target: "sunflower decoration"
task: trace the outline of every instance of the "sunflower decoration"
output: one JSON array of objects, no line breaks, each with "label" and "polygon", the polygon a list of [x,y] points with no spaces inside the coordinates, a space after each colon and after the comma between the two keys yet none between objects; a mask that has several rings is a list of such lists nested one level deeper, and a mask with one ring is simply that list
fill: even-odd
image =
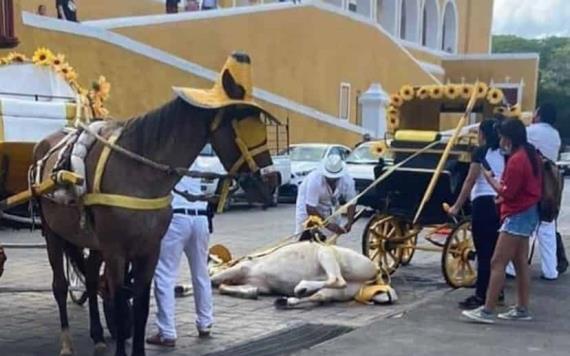
[{"label": "sunflower decoration", "polygon": [[430,97],[433,99],[441,99],[443,96],[444,92],[443,87],[435,85],[437,86],[432,86],[430,89]]},{"label": "sunflower decoration", "polygon": [[460,95],[460,91],[456,84],[449,84],[445,86],[445,90],[444,91],[447,98],[452,100],[456,99]]},{"label": "sunflower decoration", "polygon": [[58,55],[54,55],[51,61],[51,65],[57,68],[66,63],[65,60],[65,55],[61,54],[56,54]]},{"label": "sunflower decoration", "polygon": [[303,225],[305,229],[309,229],[317,227],[321,227],[325,224],[324,223],[323,219],[318,216],[314,215],[312,215],[307,218],[307,219],[303,224]]},{"label": "sunflower decoration", "polygon": [[54,57],[54,55],[49,49],[43,48],[38,48],[34,53],[34,54],[32,58],[32,62],[37,65],[46,66],[50,65],[51,64]]},{"label": "sunflower decoration", "polygon": [[512,106],[508,109],[507,116],[511,117],[518,118],[522,116],[522,113],[521,106],[518,104]]},{"label": "sunflower decoration", "polygon": [[370,146],[370,150],[371,154],[377,157],[383,156],[386,152],[387,152],[388,148],[385,141],[376,141]]},{"label": "sunflower decoration", "polygon": [[506,116],[506,114],[508,110],[507,108],[503,106],[499,106],[499,107],[494,108],[493,113],[496,114],[502,115]]},{"label": "sunflower decoration", "polygon": [[479,99],[485,99],[487,95],[489,89],[486,83],[480,82],[479,82],[475,85],[474,89],[476,93],[476,98]]},{"label": "sunflower decoration", "polygon": [[415,92],[413,87],[409,85],[404,85],[400,90],[399,94],[403,100],[408,101],[412,100],[414,98]]},{"label": "sunflower decoration", "polygon": [[399,127],[399,117],[396,115],[390,115],[388,118],[388,128],[391,133],[395,132]]},{"label": "sunflower decoration", "polygon": [[109,94],[111,89],[111,85],[106,79],[104,76],[100,76],[98,80],[97,81],[93,83],[92,87],[95,93],[100,96],[103,101],[105,101],[109,98]]},{"label": "sunflower decoration", "polygon": [[399,109],[395,107],[390,105],[387,109],[387,111],[388,115],[392,115],[396,116],[399,115]]},{"label": "sunflower decoration", "polygon": [[498,105],[503,101],[504,95],[502,91],[500,89],[496,88],[492,88],[488,91],[487,96],[487,100],[490,104],[494,105]]},{"label": "sunflower decoration", "polygon": [[467,100],[471,98],[474,89],[473,85],[469,84],[463,84],[460,89],[460,94],[462,98]]},{"label": "sunflower decoration", "polygon": [[390,96],[390,105],[398,108],[402,106],[404,102],[404,99],[398,94],[394,94]]},{"label": "sunflower decoration", "polygon": [[430,97],[430,91],[429,87],[425,86],[423,86],[419,88],[416,95],[419,99],[424,100]]},{"label": "sunflower decoration", "polygon": [[28,61],[28,58],[24,55],[20,53],[12,52],[8,55],[7,59],[8,63],[23,63]]}]

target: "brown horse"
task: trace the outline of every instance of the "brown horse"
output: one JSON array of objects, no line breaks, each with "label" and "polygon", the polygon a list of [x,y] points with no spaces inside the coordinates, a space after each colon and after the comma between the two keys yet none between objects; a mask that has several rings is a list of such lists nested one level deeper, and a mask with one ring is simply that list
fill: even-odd
[{"label": "brown horse", "polygon": [[[149,309],[150,287],[159,254],[161,239],[168,227],[171,217],[171,211],[169,207],[158,210],[137,210],[97,205],[86,207],[88,230],[82,226],[80,209],[75,205],[65,205],[57,203],[49,197],[43,196],[39,198],[43,230],[47,244],[49,259],[53,272],[53,292],[59,308],[62,332],[61,337],[61,354],[72,354],[72,347],[66,308],[67,286],[64,274],[63,257],[64,250],[78,262],[80,249],[87,248],[101,252],[91,254],[89,265],[98,265],[101,255],[106,265],[107,284],[114,299],[117,336],[116,355],[125,355],[124,343],[127,331],[124,325],[129,316],[127,302],[129,292],[124,287],[125,268],[130,264],[133,269],[134,286],[132,291],[134,298],[134,330],[132,355],[144,355],[144,338]],[[253,106],[236,104],[217,109],[199,108],[180,98],[176,98],[162,107],[141,117],[122,123],[112,121],[107,124],[102,135],[108,137],[112,131],[121,125],[123,131],[116,144],[151,160],[173,167],[189,167],[207,142],[211,144],[228,172],[243,155],[236,143],[236,123],[253,118],[258,119],[262,110]],[[111,152],[101,180],[101,189],[103,193],[123,195],[142,198],[154,198],[168,195],[179,179],[178,175],[166,173],[138,162],[117,152]],[[104,347],[102,330],[97,309],[97,271],[87,272],[86,281],[89,297],[91,328],[90,333],[98,349]],[[260,184],[262,178],[259,171],[242,185],[254,200],[266,202],[273,187]],[[85,161],[88,192],[92,192],[95,169],[104,145],[97,141],[89,152]],[[41,159],[63,137],[64,133],[57,133],[48,137],[38,144],[34,153],[35,160]],[[263,168],[273,164],[268,150],[257,150],[253,158],[258,167]],[[52,154],[46,163],[45,171],[49,172],[58,157],[57,152]],[[249,164],[242,164],[237,173],[251,173]]]}]

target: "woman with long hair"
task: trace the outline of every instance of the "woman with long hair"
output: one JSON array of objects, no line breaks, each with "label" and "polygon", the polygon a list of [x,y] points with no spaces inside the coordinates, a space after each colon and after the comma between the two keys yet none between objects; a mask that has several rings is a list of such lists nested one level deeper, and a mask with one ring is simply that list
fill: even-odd
[{"label": "woman with long hair", "polygon": [[500,319],[513,320],[532,320],[528,310],[529,298],[529,268],[528,263],[529,238],[536,228],[539,222],[538,204],[541,198],[542,190],[542,178],[540,162],[540,158],[534,147],[527,142],[527,136],[524,124],[519,119],[507,119],[499,125],[500,147],[508,158],[507,163],[500,182],[495,179],[492,172],[484,170],[485,177],[489,183],[498,194],[497,201],[500,205],[501,226],[499,232],[499,238],[491,262],[491,275],[484,306],[468,311],[463,311],[463,315],[476,322],[489,323],[495,323],[495,308],[505,280],[505,270],[509,261],[513,261],[516,270],[517,304],[506,312],[497,315]]},{"label": "woman with long hair", "polygon": [[500,177],[503,173],[505,165],[505,159],[499,148],[499,137],[495,127],[498,121],[494,119],[487,119],[480,123],[478,134],[479,147],[472,154],[472,161],[465,181],[455,203],[450,207],[448,214],[457,215],[461,210],[468,198],[470,198],[471,204],[472,232],[477,253],[477,279],[475,293],[458,304],[462,309],[474,309],[484,304],[490,277],[491,259],[497,242],[500,225],[499,214],[495,204],[496,193],[492,186],[488,183],[483,174],[483,168],[490,170],[496,177]]}]

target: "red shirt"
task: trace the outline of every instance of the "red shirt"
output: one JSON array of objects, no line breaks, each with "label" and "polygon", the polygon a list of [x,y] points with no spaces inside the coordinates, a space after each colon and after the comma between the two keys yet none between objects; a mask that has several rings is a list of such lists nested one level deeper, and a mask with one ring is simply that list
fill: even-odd
[{"label": "red shirt", "polygon": [[[502,178],[502,189],[499,194],[502,199],[500,208],[501,222],[507,217],[524,211],[536,204],[540,201],[542,194],[542,181],[541,170],[539,170],[538,175],[534,175],[531,163],[525,150],[520,148],[511,155],[508,160]],[[539,159],[537,154],[537,160]]]}]

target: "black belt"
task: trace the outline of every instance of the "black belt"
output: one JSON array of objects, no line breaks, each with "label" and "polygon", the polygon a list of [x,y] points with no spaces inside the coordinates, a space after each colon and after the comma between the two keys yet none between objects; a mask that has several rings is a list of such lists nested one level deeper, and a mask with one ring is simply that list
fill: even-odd
[{"label": "black belt", "polygon": [[178,214],[194,216],[208,216],[208,212],[205,210],[190,209],[176,208],[178,209],[173,209],[173,214]]}]

